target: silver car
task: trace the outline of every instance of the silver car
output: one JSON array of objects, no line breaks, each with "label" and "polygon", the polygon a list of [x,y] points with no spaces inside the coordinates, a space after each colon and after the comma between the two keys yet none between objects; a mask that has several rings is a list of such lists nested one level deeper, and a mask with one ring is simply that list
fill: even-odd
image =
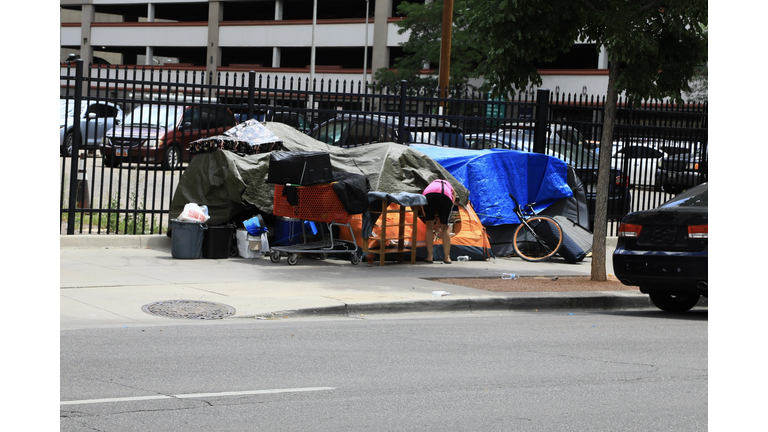
[{"label": "silver car", "polygon": [[[100,144],[104,133],[119,124],[124,115],[122,109],[113,103],[94,101],[82,101],[80,108],[80,117],[78,121],[80,125],[80,133],[81,139],[79,143],[79,149],[96,149]],[[74,117],[75,105],[74,100],[60,100],[60,156],[71,156],[74,142],[74,129],[75,121]]]}]

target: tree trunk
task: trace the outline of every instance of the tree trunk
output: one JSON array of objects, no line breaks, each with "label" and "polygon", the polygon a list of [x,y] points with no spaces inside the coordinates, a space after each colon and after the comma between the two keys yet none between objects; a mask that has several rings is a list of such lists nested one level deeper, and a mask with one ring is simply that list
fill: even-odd
[{"label": "tree trunk", "polygon": [[612,150],[613,144],[613,134],[618,96],[615,86],[620,71],[618,61],[611,61],[609,67],[609,78],[607,91],[602,134],[600,144],[598,177],[594,219],[593,247],[592,254],[591,281],[607,281],[606,266],[607,213],[609,185],[611,180],[610,175]]}]

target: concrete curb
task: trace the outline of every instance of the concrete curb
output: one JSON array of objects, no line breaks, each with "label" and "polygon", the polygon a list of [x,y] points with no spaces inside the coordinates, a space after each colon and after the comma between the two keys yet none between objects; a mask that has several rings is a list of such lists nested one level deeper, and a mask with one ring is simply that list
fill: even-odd
[{"label": "concrete curb", "polygon": [[71,248],[130,248],[167,250],[171,250],[171,238],[165,235],[120,235],[114,234],[107,235],[88,234],[84,235],[60,235],[60,248],[64,249]]},{"label": "concrete curb", "polygon": [[469,313],[483,311],[535,311],[540,309],[555,310],[611,310],[634,309],[655,309],[646,294],[619,292],[572,292],[566,297],[561,294],[557,295],[550,293],[537,293],[533,295],[479,298],[460,298],[380,303],[363,303],[347,304],[325,307],[279,311],[261,315],[237,316],[232,318],[262,318],[333,316],[346,317],[361,315],[434,312],[465,312]]}]

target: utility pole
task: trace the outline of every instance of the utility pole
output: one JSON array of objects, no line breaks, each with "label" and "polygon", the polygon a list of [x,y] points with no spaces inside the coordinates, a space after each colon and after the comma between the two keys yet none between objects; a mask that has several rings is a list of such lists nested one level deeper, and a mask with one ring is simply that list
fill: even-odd
[{"label": "utility pole", "polygon": [[[453,0],[444,0],[442,27],[440,59],[439,76],[439,97],[442,99],[447,97],[446,90],[449,86],[450,70],[451,39],[452,29]],[[440,101],[441,111],[444,106],[444,101]]]}]

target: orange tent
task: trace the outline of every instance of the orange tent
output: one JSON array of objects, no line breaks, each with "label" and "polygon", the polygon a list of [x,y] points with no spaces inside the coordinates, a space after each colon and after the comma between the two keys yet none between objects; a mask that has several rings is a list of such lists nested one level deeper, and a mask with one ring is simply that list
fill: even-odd
[{"label": "orange tent", "polygon": [[[489,238],[485,230],[470,203],[466,206],[459,206],[460,223],[454,224],[452,228],[453,233],[451,241],[451,260],[456,260],[458,256],[467,256],[474,260],[488,260],[492,255]],[[399,205],[392,203],[388,206],[386,239],[397,239],[400,221]],[[426,225],[420,218],[417,222],[417,236],[416,253],[417,259],[424,259],[426,255],[426,246],[425,239]],[[358,246],[362,249],[363,241],[361,234],[362,228],[363,214],[351,215],[349,223],[353,232]],[[380,248],[379,242],[381,237],[381,222],[377,221],[373,228],[373,233],[368,240],[368,247],[371,250]],[[439,238],[434,241],[434,261],[443,261],[442,242]],[[412,213],[406,212],[405,238],[410,238],[412,234]],[[341,229],[339,235],[340,240],[352,241],[348,229]],[[389,241],[387,247],[397,248],[397,240]],[[405,243],[405,247],[412,248],[411,244]],[[407,251],[406,255],[411,257]]]}]

